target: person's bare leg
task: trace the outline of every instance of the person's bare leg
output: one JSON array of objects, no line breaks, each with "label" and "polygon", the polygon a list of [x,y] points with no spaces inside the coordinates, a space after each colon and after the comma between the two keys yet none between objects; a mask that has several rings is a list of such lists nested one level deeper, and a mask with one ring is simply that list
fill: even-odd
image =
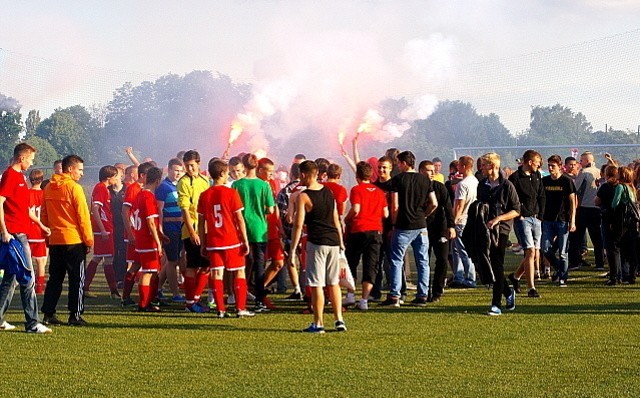
[{"label": "person's bare leg", "polygon": [[[314,322],[317,327],[324,327],[323,321],[324,307],[324,303],[325,301],[323,287],[312,287],[312,301]],[[342,309],[341,304],[341,297],[338,297],[338,301],[340,302],[339,308]],[[336,305],[332,297],[332,304],[335,308]],[[340,296],[340,294],[337,295]]]}]

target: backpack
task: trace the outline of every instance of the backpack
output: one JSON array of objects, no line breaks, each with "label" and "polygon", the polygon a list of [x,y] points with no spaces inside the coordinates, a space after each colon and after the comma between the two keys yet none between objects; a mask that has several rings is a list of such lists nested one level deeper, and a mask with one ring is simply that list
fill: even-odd
[{"label": "backpack", "polygon": [[620,202],[614,211],[614,219],[620,228],[620,231],[623,236],[627,232],[636,232],[640,231],[640,212],[636,203],[637,202],[632,201],[625,186],[623,190],[623,195]]}]

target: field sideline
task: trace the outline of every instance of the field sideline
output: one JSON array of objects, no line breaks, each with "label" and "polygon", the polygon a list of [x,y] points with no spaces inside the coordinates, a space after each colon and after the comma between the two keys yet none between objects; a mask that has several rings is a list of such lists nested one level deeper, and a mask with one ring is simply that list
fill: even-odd
[{"label": "field sideline", "polygon": [[[404,397],[513,396],[594,397],[639,396],[640,387],[640,289],[639,285],[604,287],[604,280],[593,268],[574,272],[568,288],[561,289],[550,282],[539,283],[540,300],[518,296],[516,311],[497,317],[486,316],[492,294],[485,288],[447,291],[442,301],[423,308],[404,306],[398,309],[381,309],[372,304],[369,312],[348,311],[345,316],[349,332],[311,335],[300,332],[312,318],[298,313],[303,304],[283,301],[284,295],[273,295],[279,310],[249,319],[215,319],[213,315],[189,314],[177,305],[157,314],[142,314],[119,308],[108,299],[101,268],[95,280],[100,299],[88,299],[85,317],[90,324],[88,328],[56,327],[52,336],[38,336],[14,332],[2,332],[4,378],[0,379],[0,390],[5,397],[62,396],[145,396],[312,397]],[[7,320],[22,329],[19,293],[15,295]],[[64,307],[59,304],[60,317],[66,319]],[[518,258],[509,253],[511,268]],[[326,316],[327,326],[333,325]]]}]

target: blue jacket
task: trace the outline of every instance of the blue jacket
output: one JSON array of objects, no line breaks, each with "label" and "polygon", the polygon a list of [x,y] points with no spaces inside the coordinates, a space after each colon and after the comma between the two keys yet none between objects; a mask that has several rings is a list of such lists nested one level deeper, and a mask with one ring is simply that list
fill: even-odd
[{"label": "blue jacket", "polygon": [[26,285],[32,280],[32,271],[28,268],[22,245],[17,239],[12,239],[7,243],[0,242],[0,269],[4,269],[6,274],[11,275],[15,275],[18,283],[22,285]]}]

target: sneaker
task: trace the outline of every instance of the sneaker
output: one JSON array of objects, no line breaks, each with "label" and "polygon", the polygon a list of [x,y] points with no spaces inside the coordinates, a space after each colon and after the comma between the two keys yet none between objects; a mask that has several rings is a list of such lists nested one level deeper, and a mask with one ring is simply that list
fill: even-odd
[{"label": "sneaker", "polygon": [[417,285],[416,285],[412,283],[407,283],[406,286],[407,290],[417,290]]},{"label": "sneaker", "polygon": [[215,301],[211,301],[207,303],[207,307],[211,310],[215,310],[217,307],[217,303],[216,305]]},{"label": "sneaker", "polygon": [[303,328],[303,332],[318,334],[323,334],[326,332],[325,331],[324,327],[318,326],[317,327],[315,323],[311,323],[310,326],[304,329]]},{"label": "sneaker", "polygon": [[539,298],[540,296],[536,289],[534,288],[533,288],[529,290],[527,296],[530,298]]},{"label": "sneaker", "polygon": [[98,295],[89,291],[85,291],[83,295],[85,297],[83,298],[88,298],[92,299],[94,298],[98,298]]},{"label": "sneaker", "polygon": [[508,278],[511,283],[513,287],[513,288],[517,294],[520,294],[521,292],[519,285],[519,280],[515,278],[515,274],[514,273],[510,273],[508,276]]},{"label": "sneaker", "polygon": [[368,310],[368,301],[364,299],[362,299],[357,303],[355,308],[359,310],[366,311]]},{"label": "sneaker", "polygon": [[231,316],[225,311],[218,311],[217,314],[217,318],[228,318]]},{"label": "sneaker", "polygon": [[168,297],[164,295],[164,293],[162,289],[159,289],[157,293],[157,299],[163,301],[168,301],[169,299]]},{"label": "sneaker", "polygon": [[0,331],[8,331],[16,329],[16,327],[15,326],[10,324],[6,321],[3,321],[1,325],[0,323]]},{"label": "sneaker", "polygon": [[53,330],[47,327],[41,323],[37,323],[34,327],[31,328],[26,330],[27,333],[46,334],[52,334]]},{"label": "sneaker", "polygon": [[124,299],[122,299],[121,303],[121,307],[128,307],[133,306],[137,304],[134,300],[129,297],[130,298]]},{"label": "sneaker", "polygon": [[407,298],[406,294],[401,294],[400,298],[398,300],[399,304],[404,304]]},{"label": "sneaker", "polygon": [[355,296],[353,293],[347,293],[346,298],[344,299],[342,304],[345,306],[348,306],[353,305],[356,303]]},{"label": "sneaker", "polygon": [[255,303],[254,312],[257,313],[261,313],[270,311],[269,309],[263,302],[259,301],[256,300]]},{"label": "sneaker", "polygon": [[185,311],[193,313],[207,313],[210,311],[209,308],[203,306],[199,303],[194,303],[193,305],[185,307]]},{"label": "sneaker", "polygon": [[506,299],[506,310],[511,311],[515,310],[516,306],[516,293],[514,289],[511,289],[511,293]]},{"label": "sneaker", "polygon": [[580,265],[569,265],[568,267],[568,271],[575,271],[580,269]]},{"label": "sneaker", "polygon": [[119,292],[117,291],[110,293],[110,298],[114,300],[121,300],[121,296]]},{"label": "sneaker", "polygon": [[185,297],[180,295],[176,295],[172,297],[171,301],[174,303],[185,303],[186,301]]},{"label": "sneaker", "polygon": [[605,284],[605,286],[613,286],[617,285],[617,280],[613,279],[609,279]]},{"label": "sneaker", "polygon": [[499,316],[503,313],[502,312],[500,308],[496,306],[492,306],[488,312],[487,311],[487,315],[492,316]]},{"label": "sneaker", "polygon": [[378,304],[380,306],[388,306],[396,308],[398,308],[400,307],[400,303],[398,299],[394,299],[390,297],[387,298],[387,299],[383,301]]},{"label": "sneaker", "polygon": [[236,314],[236,315],[238,318],[249,317],[254,317],[255,315],[255,313],[247,310],[246,309],[244,310],[238,310]]},{"label": "sneaker", "polygon": [[228,296],[227,301],[226,301],[228,305],[235,305],[236,303],[235,296],[232,294]]},{"label": "sneaker", "polygon": [[70,316],[67,324],[71,326],[88,326],[88,323],[81,317],[75,318],[77,317],[72,317]]},{"label": "sneaker", "polygon": [[302,300],[302,296],[301,292],[295,292],[287,296],[285,300],[296,301]]},{"label": "sneaker", "polygon": [[276,307],[268,297],[264,297],[262,301],[262,302],[269,310],[273,310],[277,309]]},{"label": "sneaker", "polygon": [[427,301],[430,302],[435,303],[441,301],[442,295],[438,294],[437,294],[428,298]]},{"label": "sneaker", "polygon": [[337,320],[334,324],[335,326],[335,330],[339,332],[343,332],[348,330],[347,329],[345,322],[341,320]]},{"label": "sneaker", "polygon": [[52,325],[56,325],[56,326],[65,324],[54,315],[56,314],[48,316],[49,315],[44,315],[43,320],[43,324],[48,326]]},{"label": "sneaker", "polygon": [[146,307],[138,307],[138,312],[161,312],[161,310],[159,306],[156,306],[151,304]]},{"label": "sneaker", "polygon": [[412,305],[417,306],[426,306],[427,304],[427,298],[423,297],[415,297],[411,302]]}]

